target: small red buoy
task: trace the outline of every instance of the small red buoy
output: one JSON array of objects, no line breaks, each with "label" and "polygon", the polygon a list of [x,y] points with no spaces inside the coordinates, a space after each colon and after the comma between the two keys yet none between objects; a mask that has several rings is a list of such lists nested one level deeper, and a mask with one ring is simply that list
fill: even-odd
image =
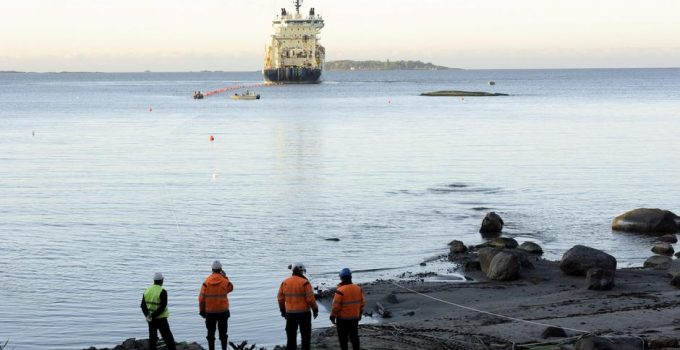
[{"label": "small red buoy", "polygon": [[214,136],[212,135],[211,134],[209,138],[212,143],[214,140]]}]

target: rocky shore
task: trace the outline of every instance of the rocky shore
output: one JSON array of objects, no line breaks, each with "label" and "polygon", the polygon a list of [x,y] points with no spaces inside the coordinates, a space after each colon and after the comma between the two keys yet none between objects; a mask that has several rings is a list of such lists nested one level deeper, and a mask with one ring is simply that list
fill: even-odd
[{"label": "rocky shore", "polygon": [[[560,261],[551,261],[541,258],[542,248],[533,242],[518,242],[508,237],[502,237],[503,221],[497,213],[487,213],[479,231],[488,241],[475,247],[460,241],[449,242],[449,254],[440,258],[452,262],[451,272],[462,273],[466,281],[453,282],[429,281],[421,275],[388,280],[380,280],[362,285],[367,301],[365,312],[381,322],[360,325],[361,348],[366,350],[399,349],[492,349],[575,350],[618,350],[671,349],[680,348],[680,260],[672,258],[672,243],[676,242],[680,219],[670,211],[642,208],[620,215],[612,223],[612,228],[656,236],[659,242],[649,251],[653,256],[640,268],[617,269],[617,261],[611,254],[583,245],[577,245],[565,252]],[[315,330],[312,340],[312,349],[339,349],[335,328]],[[320,304],[330,306],[332,290],[319,294]],[[140,350],[144,348],[118,346],[113,350]],[[193,344],[187,344],[184,350],[200,350]],[[256,349],[243,346],[234,349]]]}]

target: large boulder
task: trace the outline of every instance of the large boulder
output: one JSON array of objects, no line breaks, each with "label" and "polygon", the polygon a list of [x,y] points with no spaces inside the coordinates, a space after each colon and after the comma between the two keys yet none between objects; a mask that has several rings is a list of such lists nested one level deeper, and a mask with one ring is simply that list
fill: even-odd
[{"label": "large boulder", "polygon": [[599,268],[605,270],[616,270],[616,259],[612,256],[597,249],[581,245],[576,245],[564,253],[560,262],[560,268],[566,275],[578,275],[582,276],[586,275],[587,271],[592,268]]},{"label": "large boulder", "polygon": [[672,245],[668,243],[657,243],[652,247],[651,251],[657,254],[668,256],[672,256],[674,252],[674,249]]},{"label": "large boulder", "polygon": [[503,250],[491,248],[486,247],[488,248],[481,248],[478,252],[479,259],[480,265],[482,272],[486,274],[489,269],[491,262],[495,255],[501,252]]},{"label": "large boulder", "polygon": [[509,252],[500,252],[494,256],[486,273],[487,278],[494,280],[505,281],[511,281],[519,279],[521,268],[521,261],[517,254],[513,254]]},{"label": "large boulder", "polygon": [[644,208],[640,208],[625,213],[618,216],[612,221],[612,230],[640,233],[660,236],[666,234],[678,232],[678,216],[668,210]]},{"label": "large boulder", "polygon": [[592,268],[587,271],[586,278],[586,283],[587,289],[592,290],[611,290],[614,286],[614,282],[615,270],[609,270],[597,268]]},{"label": "large boulder", "polygon": [[647,345],[643,339],[639,337],[601,337],[593,335],[587,335],[577,341],[575,348],[577,350],[637,350],[646,349]]},{"label": "large boulder", "polygon": [[484,218],[480,228],[479,232],[483,234],[498,234],[502,231],[504,223],[502,219],[499,215],[494,212],[489,212]]},{"label": "large boulder", "polygon": [[537,244],[536,243],[527,241],[518,246],[518,249],[526,252],[532,254],[540,255],[544,253],[541,247]]},{"label": "large boulder", "polygon": [[643,267],[647,268],[651,268],[659,270],[664,270],[668,269],[671,263],[671,258],[667,256],[656,255],[649,258],[643,263]]}]

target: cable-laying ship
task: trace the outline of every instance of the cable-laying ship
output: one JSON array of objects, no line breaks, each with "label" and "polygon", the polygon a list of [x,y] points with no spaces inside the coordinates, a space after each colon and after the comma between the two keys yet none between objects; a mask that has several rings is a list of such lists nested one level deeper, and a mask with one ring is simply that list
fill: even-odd
[{"label": "cable-laying ship", "polygon": [[263,73],[265,81],[281,83],[319,83],[322,72],[325,58],[325,48],[318,43],[320,31],[324,26],[324,19],[319,15],[315,14],[315,9],[311,8],[307,16],[300,13],[302,0],[295,0],[295,13],[289,13],[284,7],[273,21],[273,27],[275,32],[272,36],[271,44],[266,49]]}]

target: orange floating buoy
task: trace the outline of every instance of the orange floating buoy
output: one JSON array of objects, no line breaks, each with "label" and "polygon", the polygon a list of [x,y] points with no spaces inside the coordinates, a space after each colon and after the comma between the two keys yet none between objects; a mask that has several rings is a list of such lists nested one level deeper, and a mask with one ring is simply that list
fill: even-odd
[{"label": "orange floating buoy", "polygon": [[210,135],[209,139],[212,143],[215,139],[213,135]]}]

